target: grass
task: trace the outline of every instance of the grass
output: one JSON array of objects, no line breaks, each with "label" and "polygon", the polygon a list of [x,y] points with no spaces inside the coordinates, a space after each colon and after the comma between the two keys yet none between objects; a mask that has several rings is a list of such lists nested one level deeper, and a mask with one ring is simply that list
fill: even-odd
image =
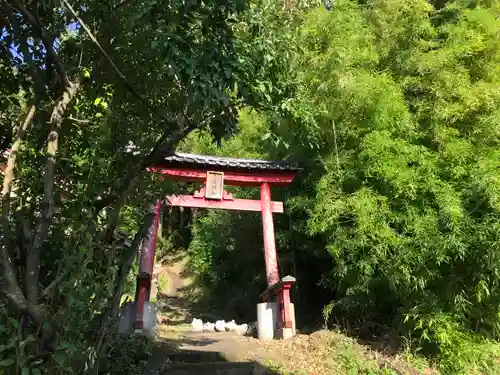
[{"label": "grass", "polygon": [[500,374],[500,344],[488,341],[464,342],[446,350],[447,354],[432,364],[427,358],[407,352],[403,352],[396,355],[391,355],[360,344],[355,340],[337,332],[329,331],[319,331],[309,336],[299,335],[290,343],[281,343],[271,342],[267,348],[270,352],[278,348],[281,352],[280,360],[269,361],[264,364],[281,375],[386,375],[458,375],[489,375]]},{"label": "grass", "polygon": [[[282,375],[407,375],[437,375],[441,374],[424,358],[406,353],[391,355],[364,345],[359,344],[356,340],[338,332],[324,330],[308,335],[300,334],[289,340],[260,341],[250,338],[236,341],[227,349],[234,349],[243,344],[237,351],[241,357],[237,360],[259,361],[265,366]],[[172,310],[167,309],[161,313],[167,317],[170,324],[160,326],[158,332],[158,340],[174,340],[183,341],[185,334],[191,329],[186,314],[188,313],[182,309]],[[224,350],[224,344],[219,349]]]},{"label": "grass", "polygon": [[158,291],[163,294],[167,293],[168,283],[168,276],[166,275],[160,274],[158,278]]},{"label": "grass", "polygon": [[282,375],[300,375],[304,374],[313,375],[414,375],[420,374],[427,375],[435,375],[440,374],[425,359],[407,354],[392,356],[369,348],[360,344],[355,340],[336,332],[330,331],[319,331],[309,336],[299,335],[291,341],[263,343],[270,352],[280,351],[280,360],[267,361],[263,364]]}]

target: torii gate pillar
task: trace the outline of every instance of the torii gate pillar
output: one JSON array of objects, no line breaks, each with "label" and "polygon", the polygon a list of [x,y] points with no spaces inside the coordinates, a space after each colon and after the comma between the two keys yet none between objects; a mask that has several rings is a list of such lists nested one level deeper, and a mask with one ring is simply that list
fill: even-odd
[{"label": "torii gate pillar", "polygon": [[271,191],[269,183],[265,182],[260,185],[261,206],[263,229],[264,246],[265,252],[266,275],[268,287],[269,287],[279,282],[279,277],[277,256],[274,232],[274,226],[271,205]]}]

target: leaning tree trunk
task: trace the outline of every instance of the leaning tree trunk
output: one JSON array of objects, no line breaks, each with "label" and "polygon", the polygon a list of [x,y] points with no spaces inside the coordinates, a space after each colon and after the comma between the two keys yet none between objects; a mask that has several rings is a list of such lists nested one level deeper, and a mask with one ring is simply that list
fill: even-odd
[{"label": "leaning tree trunk", "polygon": [[54,201],[54,184],[56,164],[56,156],[59,146],[59,135],[66,110],[69,104],[74,98],[80,87],[80,81],[68,84],[61,98],[54,108],[50,120],[52,127],[48,137],[47,146],[47,158],[44,181],[44,192],[42,206],[42,213],[37,226],[27,254],[25,278],[26,288],[26,296],[29,301],[34,304],[38,303],[39,295],[39,282],[40,254],[43,243],[46,239],[51,221],[55,210]]},{"label": "leaning tree trunk", "polygon": [[126,250],[123,257],[118,273],[113,295],[110,299],[107,310],[100,321],[99,328],[96,332],[95,339],[95,347],[96,359],[85,373],[89,375],[96,374],[98,367],[99,360],[104,357],[104,354],[107,348],[107,338],[117,322],[119,315],[120,302],[126,281],[132,265],[139,251],[139,249],[145,237],[148,236],[150,228],[154,221],[156,212],[152,210],[145,215],[142,226],[136,234],[132,243]]}]

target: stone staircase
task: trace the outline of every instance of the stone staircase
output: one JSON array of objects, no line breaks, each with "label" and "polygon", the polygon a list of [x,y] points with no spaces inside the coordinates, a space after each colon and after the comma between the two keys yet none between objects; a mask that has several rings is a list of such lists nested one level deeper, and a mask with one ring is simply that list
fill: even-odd
[{"label": "stone staircase", "polygon": [[143,375],[151,375],[155,374],[164,375],[276,375],[275,373],[267,369],[259,363],[253,362],[230,362],[218,352],[187,350],[182,350],[176,351],[174,350],[163,356],[162,364],[157,363],[148,370],[144,371]]},{"label": "stone staircase", "polygon": [[218,352],[198,352],[185,352],[173,353],[168,357],[168,361],[162,370],[161,375],[195,375],[199,374],[210,375],[263,375],[267,373],[259,370],[258,365],[250,362],[227,362]]}]

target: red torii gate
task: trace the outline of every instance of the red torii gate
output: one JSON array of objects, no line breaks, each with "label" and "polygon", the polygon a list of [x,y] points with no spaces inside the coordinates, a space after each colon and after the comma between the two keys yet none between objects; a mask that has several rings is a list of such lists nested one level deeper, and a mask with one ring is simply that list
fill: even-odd
[{"label": "red torii gate", "polygon": [[[278,303],[280,320],[277,328],[292,328],[292,322],[289,291],[295,279],[289,275],[280,281],[274,233],[273,213],[283,213],[283,203],[271,201],[271,186],[285,186],[291,183],[300,168],[287,162],[205,156],[192,154],[178,153],[165,159],[162,163],[151,167],[150,171],[162,174],[171,178],[202,183],[203,187],[192,195],[175,195],[166,197],[165,203],[170,206],[174,206],[198,208],[211,208],[250,211],[261,211],[262,215],[267,283],[268,288],[261,296],[262,300],[267,301],[274,293]],[[145,301],[149,300],[156,246],[156,241],[162,203],[158,201],[156,205],[156,214],[154,222],[141,249],[139,270],[137,281],[136,301],[137,311],[135,326],[136,330],[143,328],[143,315]],[[224,185],[256,187],[260,187],[260,200],[241,199],[235,198],[224,189]]]}]

